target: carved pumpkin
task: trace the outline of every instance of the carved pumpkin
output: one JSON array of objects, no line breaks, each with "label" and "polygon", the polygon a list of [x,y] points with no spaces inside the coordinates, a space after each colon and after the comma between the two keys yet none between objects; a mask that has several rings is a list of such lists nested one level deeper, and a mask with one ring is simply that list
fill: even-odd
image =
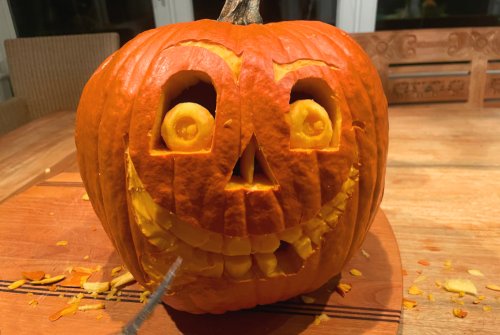
[{"label": "carved pumpkin", "polygon": [[[175,308],[195,313],[218,313],[283,300],[318,288],[339,272],[363,241],[380,203],[383,190],[388,138],[387,105],[377,73],[367,56],[357,44],[343,32],[324,23],[299,21],[268,24],[237,25],[225,22],[204,20],[189,23],[175,24],[144,32],[107,59],[94,74],[84,89],[78,109],[76,135],[80,171],[93,206],[104,228],[126,265],[140,283],[153,290],[179,254],[185,260],[163,301]],[[226,15],[235,15],[234,6],[248,1],[226,2]],[[256,16],[249,8],[243,21]]]}]

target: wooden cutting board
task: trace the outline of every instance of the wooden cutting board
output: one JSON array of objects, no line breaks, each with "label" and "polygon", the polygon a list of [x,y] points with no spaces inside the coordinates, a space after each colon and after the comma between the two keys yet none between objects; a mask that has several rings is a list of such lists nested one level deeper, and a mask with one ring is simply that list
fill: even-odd
[{"label": "wooden cutting board", "polygon": [[[89,267],[101,266],[102,270],[93,275],[92,281],[109,280],[111,269],[122,264],[104,232],[88,201],[82,200],[85,193],[79,174],[74,173],[64,173],[39,184],[8,200],[0,205],[0,312],[0,334],[116,334],[143,306],[139,299],[141,291],[139,285],[132,285],[123,290],[120,301],[108,301],[103,294],[95,299],[86,294],[81,304],[105,303],[106,310],[79,312],[52,322],[47,317],[65,306],[70,297],[85,292],[79,287],[59,286],[55,292],[47,286],[24,285],[16,290],[6,289],[12,282],[21,278],[21,272],[41,270],[52,275],[62,274],[70,267],[80,266]],[[367,257],[360,252],[347,264],[342,274],[317,291],[306,295],[312,298],[313,303],[305,303],[300,297],[271,305],[262,306],[249,310],[227,313],[223,315],[192,315],[159,305],[140,330],[139,334],[236,334],[240,335],[251,334],[396,334],[400,323],[402,296],[402,273],[399,251],[394,235],[385,215],[380,210],[362,248],[371,255]],[[352,290],[343,297],[334,290],[339,280],[352,284]],[[315,324],[315,318],[322,313],[328,316],[328,320]],[[349,274],[351,268],[358,269],[364,274],[358,278]],[[57,241],[68,241],[67,246],[56,246]]]}]

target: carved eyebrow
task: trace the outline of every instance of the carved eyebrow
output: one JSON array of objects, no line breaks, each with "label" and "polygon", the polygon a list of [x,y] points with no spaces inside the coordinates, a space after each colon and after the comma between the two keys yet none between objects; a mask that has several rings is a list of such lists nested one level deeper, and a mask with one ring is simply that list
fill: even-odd
[{"label": "carved eyebrow", "polygon": [[296,71],[303,67],[310,66],[321,66],[330,68],[333,70],[339,70],[338,67],[327,63],[321,60],[309,59],[299,59],[290,63],[280,64],[273,61],[274,76],[275,82],[280,81],[284,76],[290,72]]},{"label": "carved eyebrow", "polygon": [[205,49],[215,54],[221,58],[228,65],[232,72],[235,83],[238,83],[241,71],[242,65],[242,56],[237,54],[233,51],[222,45],[207,41],[203,41],[190,40],[186,41],[183,41],[173,46],[189,46],[200,47]]}]

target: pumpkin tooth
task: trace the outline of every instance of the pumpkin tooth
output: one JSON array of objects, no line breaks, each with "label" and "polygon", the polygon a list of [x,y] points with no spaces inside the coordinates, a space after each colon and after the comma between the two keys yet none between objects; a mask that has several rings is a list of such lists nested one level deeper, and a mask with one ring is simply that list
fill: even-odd
[{"label": "pumpkin tooth", "polygon": [[236,278],[240,278],[244,276],[252,267],[252,263],[251,256],[247,255],[242,255],[238,256],[224,256],[224,266],[225,270],[231,277]]},{"label": "pumpkin tooth", "polygon": [[198,228],[186,223],[181,222],[177,220],[172,220],[172,226],[170,230],[177,238],[183,241],[193,247],[198,247],[205,244],[208,241],[209,237],[205,230]]},{"label": "pumpkin tooth", "polygon": [[224,259],[222,255],[213,253],[209,253],[208,256],[208,261],[210,265],[210,267],[204,270],[201,274],[204,276],[209,277],[213,277],[217,278],[221,277],[224,271]]},{"label": "pumpkin tooth", "polygon": [[296,241],[292,243],[293,247],[296,252],[301,258],[305,260],[306,259],[313,253],[313,247],[312,249],[311,239],[308,237],[303,235]]},{"label": "pumpkin tooth", "polygon": [[278,263],[276,255],[272,253],[257,253],[253,255],[259,268],[265,275],[269,277],[270,276],[276,271],[277,267],[277,263]]},{"label": "pumpkin tooth", "polygon": [[186,259],[185,263],[184,270],[198,274],[202,276],[209,277],[213,277],[217,278],[222,276],[223,271],[224,267],[223,256],[217,254],[206,252],[200,249],[192,248],[190,258]]},{"label": "pumpkin tooth", "polygon": [[276,234],[266,234],[264,235],[254,235],[250,237],[251,242],[252,252],[257,253],[272,253],[278,249],[280,244],[280,240]]},{"label": "pumpkin tooth", "polygon": [[313,218],[304,224],[304,231],[314,244],[319,245],[320,245],[322,236],[327,232],[330,231],[330,228],[325,221],[324,221],[319,218]]},{"label": "pumpkin tooth", "polygon": [[250,255],[251,251],[251,243],[249,237],[226,237],[225,235],[223,245],[222,254],[229,256]]},{"label": "pumpkin tooth", "polygon": [[208,237],[207,241],[203,244],[199,246],[200,249],[211,252],[220,254],[222,251],[224,242],[223,240],[223,236],[220,234],[212,232],[207,232]]},{"label": "pumpkin tooth", "polygon": [[300,226],[294,226],[278,233],[278,235],[279,239],[291,244],[298,240],[302,235],[302,227]]},{"label": "pumpkin tooth", "polygon": [[255,156],[257,149],[257,145],[256,141],[253,136],[245,149],[242,154],[240,160],[240,167],[241,177],[249,184],[253,184],[255,165]]},{"label": "pumpkin tooth", "polygon": [[319,216],[333,229],[336,225],[340,216],[343,212],[331,205],[331,203],[328,203],[323,206],[320,211]]}]

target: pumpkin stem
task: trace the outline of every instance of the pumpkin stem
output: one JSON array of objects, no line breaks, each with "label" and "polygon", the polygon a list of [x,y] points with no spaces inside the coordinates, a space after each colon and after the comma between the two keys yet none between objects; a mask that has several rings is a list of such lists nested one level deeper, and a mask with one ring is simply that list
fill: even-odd
[{"label": "pumpkin stem", "polygon": [[226,1],[219,17],[217,21],[224,22],[229,22],[233,24],[240,25],[246,25],[254,23],[261,23],[263,22],[261,17],[259,11],[260,0],[226,0]]}]

